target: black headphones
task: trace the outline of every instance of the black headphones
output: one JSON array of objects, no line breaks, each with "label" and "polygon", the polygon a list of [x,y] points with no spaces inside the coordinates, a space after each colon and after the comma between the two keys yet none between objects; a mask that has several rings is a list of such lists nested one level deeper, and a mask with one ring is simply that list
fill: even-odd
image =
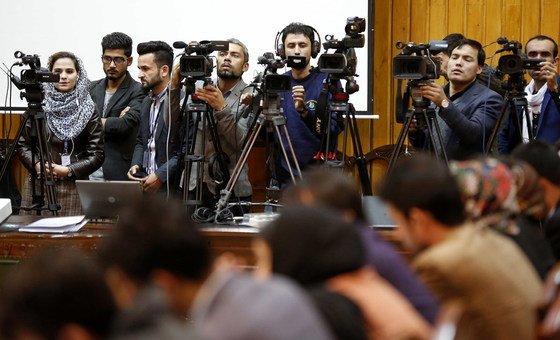
[{"label": "black headphones", "polygon": [[[314,27],[307,25],[300,25],[306,27],[310,29],[314,32],[314,36],[316,35],[317,39],[313,38],[312,42],[311,55],[312,58],[316,58],[321,50],[321,40],[320,36],[318,32]],[[276,55],[283,59],[286,59],[284,44],[281,40],[287,27],[282,30],[283,31],[278,32],[275,38],[275,45]]]}]

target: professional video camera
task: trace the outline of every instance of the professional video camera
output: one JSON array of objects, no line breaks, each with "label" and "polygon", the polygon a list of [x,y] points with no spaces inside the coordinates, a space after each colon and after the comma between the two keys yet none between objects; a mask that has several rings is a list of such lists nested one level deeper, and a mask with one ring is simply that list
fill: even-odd
[{"label": "professional video camera", "polygon": [[[27,55],[20,51],[16,51],[13,56],[21,60],[13,65],[20,65],[18,66],[28,65],[30,68],[21,71],[20,79],[10,73],[11,80],[18,89],[22,90],[26,90],[29,92],[36,90],[42,91],[40,84],[44,82],[53,82],[55,83],[60,81],[60,75],[49,71],[45,68],[41,67],[40,59],[38,55]],[[28,94],[22,93],[21,96],[27,98]]]},{"label": "professional video camera", "polygon": [[213,61],[208,55],[215,51],[227,51],[229,48],[229,41],[210,41],[206,40],[198,42],[194,41],[187,44],[181,41],[178,41],[173,44],[173,47],[179,49],[184,49],[184,54],[180,59],[180,72],[181,76],[186,78],[189,77],[197,79],[207,78],[211,77],[212,71],[214,66]]},{"label": "professional video camera", "polygon": [[347,18],[345,29],[346,35],[342,40],[334,39],[334,35],[327,35],[323,44],[324,50],[336,49],[335,53],[321,55],[318,62],[318,67],[321,72],[335,74],[339,74],[343,76],[354,76],[356,71],[357,59],[354,48],[362,48],[365,44],[365,38],[363,33],[366,28],[366,22],[364,18],[355,17]]},{"label": "professional video camera", "polygon": [[522,73],[526,70],[539,70],[541,61],[542,63],[546,59],[534,58],[528,58],[522,50],[522,44],[519,42],[514,40],[510,41],[505,37],[501,37],[496,40],[503,47],[496,51],[496,53],[511,51],[513,54],[501,56],[498,62],[498,70],[503,74],[508,74],[510,75],[518,73]]},{"label": "professional video camera", "polygon": [[291,90],[291,81],[290,76],[286,75],[277,75],[277,69],[285,66],[286,62],[285,60],[275,59],[274,54],[270,52],[266,52],[261,56],[258,57],[258,65],[266,65],[265,73],[257,75],[257,80],[253,83],[261,83],[261,88],[264,93],[274,92],[275,93],[287,91]]},{"label": "professional video camera", "polygon": [[398,55],[393,58],[393,74],[396,79],[407,80],[431,80],[439,78],[440,74],[440,67],[439,63],[431,58],[429,53],[436,54],[447,50],[448,46],[447,42],[443,40],[432,40],[428,44],[422,43],[416,44],[412,42],[405,44],[399,40],[396,44],[396,48],[403,50]]}]

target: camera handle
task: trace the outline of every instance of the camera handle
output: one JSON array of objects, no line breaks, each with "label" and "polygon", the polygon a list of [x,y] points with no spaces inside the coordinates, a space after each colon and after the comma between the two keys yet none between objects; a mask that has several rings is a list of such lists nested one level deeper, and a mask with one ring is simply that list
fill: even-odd
[{"label": "camera handle", "polygon": [[[45,114],[42,108],[41,102],[28,102],[28,108],[23,115],[20,125],[13,142],[8,152],[0,173],[0,179],[2,179],[5,173],[15,150],[29,121],[31,127],[30,132],[31,155],[32,165],[30,170],[32,194],[32,205],[29,207],[19,207],[23,210],[35,210],[39,216],[42,210],[49,210],[55,217],[61,208],[56,199],[55,181],[52,172],[46,173],[46,166],[53,163],[49,145],[46,141],[45,132]],[[41,185],[39,194],[36,193],[37,172],[35,168],[35,161],[37,155],[39,158],[41,176],[40,181]],[[44,207],[45,203],[45,191],[47,198],[47,207]],[[40,154],[36,155],[37,146]]]},{"label": "camera handle", "polygon": [[[246,140],[241,154],[229,180],[225,188],[220,193],[220,198],[217,204],[218,213],[226,207],[235,185],[241,173],[243,167],[247,160],[261,129],[266,125],[268,130],[274,130],[279,142],[282,153],[288,167],[288,171],[294,184],[296,183],[296,174],[299,179],[302,179],[302,173],[293,148],[286,124],[286,119],[282,113],[282,98],[276,93],[264,94],[264,101],[261,112],[256,120],[256,128],[252,129]],[[286,138],[288,147],[293,160],[293,165],[298,174],[294,173],[281,133],[280,129],[281,127]]]},{"label": "camera handle", "polygon": [[408,135],[409,128],[413,118],[418,115],[422,115],[422,117],[426,123],[431,146],[437,160],[440,158],[436,149],[435,138],[437,137],[439,144],[441,148],[442,156],[447,166],[448,164],[448,160],[443,141],[440,127],[434,109],[430,107],[419,107],[415,106],[406,111],[404,124],[399,134],[396,145],[391,155],[388,166],[387,175],[391,172],[401,152],[405,139]]}]

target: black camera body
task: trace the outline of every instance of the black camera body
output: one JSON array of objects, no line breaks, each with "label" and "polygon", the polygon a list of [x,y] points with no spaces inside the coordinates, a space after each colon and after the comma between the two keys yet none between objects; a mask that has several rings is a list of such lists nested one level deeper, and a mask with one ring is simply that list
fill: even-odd
[{"label": "black camera body", "polygon": [[403,51],[393,58],[393,75],[396,79],[407,80],[433,80],[439,78],[440,74],[440,65],[438,61],[432,59],[428,53],[436,54],[447,50],[448,45],[446,41],[440,40],[434,40],[426,44],[422,43],[416,44],[412,42],[405,44],[399,41],[395,46]]},{"label": "black camera body", "polygon": [[262,55],[258,57],[258,64],[267,66],[266,67],[265,73],[261,80],[262,84],[261,88],[264,93],[278,93],[292,90],[291,89],[291,80],[290,76],[286,75],[281,75],[277,74],[277,69],[285,66],[286,61],[281,59],[275,59],[274,54],[270,52],[267,52]]},{"label": "black camera body", "polygon": [[180,73],[182,77],[187,78],[201,79],[211,77],[214,66],[213,60],[208,55],[215,51],[227,51],[229,48],[229,41],[210,41],[206,40],[204,41],[196,42],[196,41],[186,44],[183,42],[176,42],[172,45],[176,48],[184,48],[184,54],[180,59]]},{"label": "black camera body", "polygon": [[540,63],[545,61],[545,59],[537,58],[528,58],[522,50],[522,46],[520,42],[514,40],[510,41],[502,37],[496,41],[503,46],[495,53],[499,53],[509,51],[513,54],[501,56],[498,62],[498,71],[502,74],[514,75],[521,74],[526,70],[540,70]]},{"label": "black camera body", "polygon": [[326,53],[321,55],[318,61],[318,67],[321,72],[351,77],[356,75],[357,57],[354,49],[364,47],[365,43],[365,37],[363,33],[366,28],[366,23],[365,18],[352,17],[347,19],[345,29],[346,35],[342,40],[335,39],[333,35],[327,35],[323,44],[325,50],[333,49],[337,50],[333,53],[328,54]]},{"label": "black camera body", "polygon": [[20,84],[15,83],[18,89],[22,89],[35,86],[41,83],[46,82],[50,82],[55,83],[60,81],[60,74],[51,72],[47,69],[41,67],[40,59],[38,55],[27,55],[20,51],[15,51],[14,56],[22,61],[15,63],[21,66],[25,65],[29,66],[29,69],[23,70],[21,72],[20,79],[16,79]]}]

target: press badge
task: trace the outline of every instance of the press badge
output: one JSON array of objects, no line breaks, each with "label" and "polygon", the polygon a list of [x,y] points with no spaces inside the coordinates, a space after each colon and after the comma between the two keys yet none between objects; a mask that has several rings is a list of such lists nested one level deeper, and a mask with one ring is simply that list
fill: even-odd
[{"label": "press badge", "polygon": [[61,165],[63,166],[67,166],[71,164],[70,158],[70,154],[64,153],[65,154],[61,154]]}]

